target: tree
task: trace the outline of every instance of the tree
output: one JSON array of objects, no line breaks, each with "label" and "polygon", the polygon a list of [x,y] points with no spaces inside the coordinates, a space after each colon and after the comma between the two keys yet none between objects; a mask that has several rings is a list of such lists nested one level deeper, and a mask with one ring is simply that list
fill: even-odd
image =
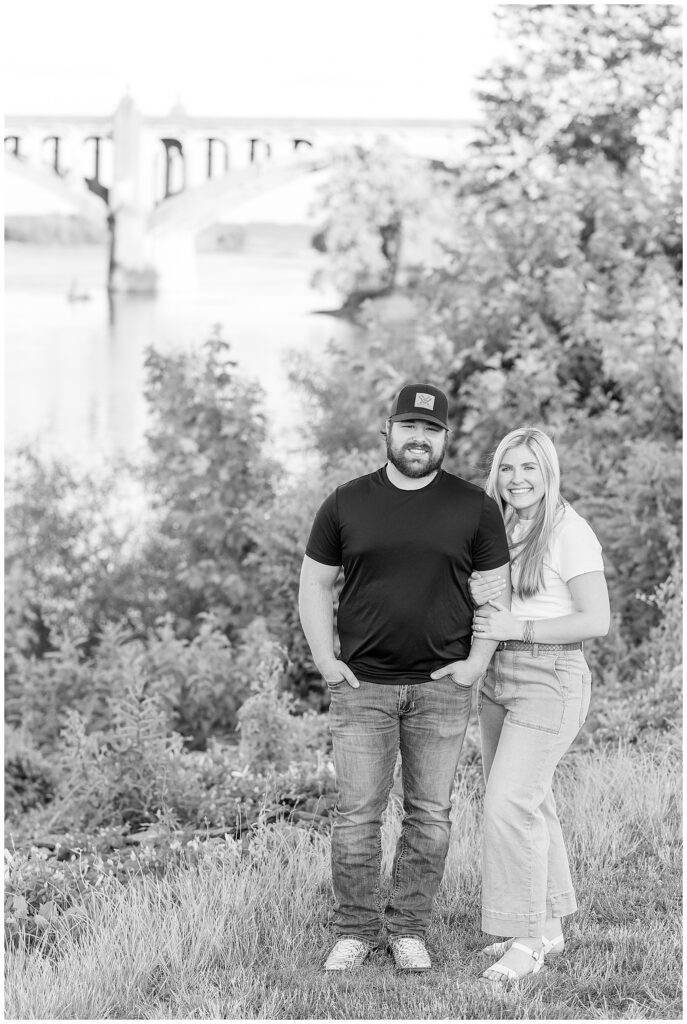
[{"label": "tree", "polygon": [[5,622],[7,651],[39,658],[54,649],[58,636],[68,633],[78,639],[85,651],[93,648],[106,621],[124,620],[133,631],[140,629],[145,607],[156,614],[145,563],[139,561],[145,535],[145,524],[140,515],[136,521],[127,506],[136,487],[129,466],[88,477],[58,460],[42,460],[32,451],[24,448],[8,466],[7,483],[5,549]]},{"label": "tree", "polygon": [[398,283],[403,251],[412,243],[420,217],[426,219],[437,199],[437,176],[433,175],[427,162],[407,155],[383,137],[370,150],[359,147],[341,152],[335,159],[330,177],[320,190],[316,211],[322,215],[323,225],[319,245],[329,256],[326,273],[345,298],[344,308],[355,311],[365,299],[391,293]]},{"label": "tree", "polygon": [[679,171],[675,147],[679,142],[681,105],[681,11],[678,5],[597,4],[501,5],[496,13],[503,35],[511,41],[514,55],[497,63],[485,78],[479,95],[486,114],[483,134],[478,146],[490,171],[490,182],[498,178],[498,172],[516,172],[532,162],[551,156],[557,164],[580,163],[602,156],[622,172],[638,161],[661,178]]},{"label": "tree", "polygon": [[321,361],[313,362],[311,354],[292,353],[289,378],[300,390],[309,406],[306,427],[318,451],[330,460],[352,452],[376,452],[381,458],[383,445],[380,435],[394,396],[407,380],[423,380],[432,375],[437,357],[431,337],[426,337],[420,351],[414,320],[386,320],[384,313],[365,305],[359,316],[360,329],[344,343],[331,340]]},{"label": "tree", "polygon": [[267,425],[261,407],[262,393],[258,385],[240,377],[229,355],[229,346],[217,333],[205,344],[204,357],[183,353],[164,355],[150,350],[147,359],[148,382],[146,393],[154,420],[147,437],[152,457],[146,469],[146,481],[159,516],[158,533],[149,554],[159,564],[162,578],[168,572],[168,606],[192,633],[199,614],[211,611],[222,628],[229,631],[246,624],[255,613],[253,598],[242,574],[242,565],[252,546],[244,514],[249,501],[270,504],[278,467],[263,454]]}]

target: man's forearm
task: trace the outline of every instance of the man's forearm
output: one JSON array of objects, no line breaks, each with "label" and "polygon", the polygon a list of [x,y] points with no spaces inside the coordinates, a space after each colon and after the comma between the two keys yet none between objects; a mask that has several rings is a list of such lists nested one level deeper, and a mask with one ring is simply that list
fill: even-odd
[{"label": "man's forearm", "polygon": [[334,658],[333,599],[332,589],[310,584],[302,587],[299,594],[299,613],[303,631],[311,651],[313,659],[318,666],[323,662]]},{"label": "man's forearm", "polygon": [[[478,638],[473,630],[471,648],[469,659],[480,671],[480,676],[486,671],[499,642]],[[499,599],[505,607],[510,608],[512,596],[512,591],[509,562],[497,569],[483,574],[485,579],[500,579],[503,584],[503,591]]]},{"label": "man's forearm", "polygon": [[467,661],[477,669],[479,668],[481,676],[485,672],[490,662],[499,642],[495,641],[477,638],[473,635],[471,647]]}]

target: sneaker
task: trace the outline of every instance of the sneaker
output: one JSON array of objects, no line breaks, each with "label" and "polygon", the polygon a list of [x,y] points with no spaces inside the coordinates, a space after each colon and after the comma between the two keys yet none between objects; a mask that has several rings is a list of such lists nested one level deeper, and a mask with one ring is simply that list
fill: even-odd
[{"label": "sneaker", "polygon": [[422,971],[431,969],[432,965],[430,957],[423,940],[415,936],[402,936],[389,939],[389,946],[393,956],[396,969],[404,971]]},{"label": "sneaker", "polygon": [[371,948],[369,944],[359,939],[349,937],[338,940],[331,951],[324,965],[324,971],[341,971],[353,969],[361,966],[369,955]]}]

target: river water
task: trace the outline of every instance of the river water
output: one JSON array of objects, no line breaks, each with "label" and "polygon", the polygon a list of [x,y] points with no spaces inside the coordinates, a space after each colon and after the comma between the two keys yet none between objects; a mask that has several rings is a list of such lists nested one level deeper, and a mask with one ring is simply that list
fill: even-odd
[{"label": "river water", "polygon": [[[148,409],[143,396],[145,349],[151,345],[161,351],[198,349],[210,335],[218,323],[242,374],[258,380],[265,393],[264,408],[270,424],[270,449],[286,467],[299,468],[305,459],[299,396],[287,379],[288,352],[301,351],[316,360],[331,338],[346,340],[353,328],[341,320],[312,312],[337,306],[336,294],[313,290],[310,282],[319,257],[309,246],[305,233],[294,232],[279,239],[251,246],[240,252],[198,252],[198,288],[149,297],[117,296],[111,306],[106,292],[107,250],[98,246],[44,246],[7,242],[5,250],[5,444],[8,453],[24,442],[32,442],[45,454],[57,455],[88,468],[118,454],[137,459],[143,451]],[[89,295],[87,300],[69,302],[68,295],[74,281],[76,293]]]}]

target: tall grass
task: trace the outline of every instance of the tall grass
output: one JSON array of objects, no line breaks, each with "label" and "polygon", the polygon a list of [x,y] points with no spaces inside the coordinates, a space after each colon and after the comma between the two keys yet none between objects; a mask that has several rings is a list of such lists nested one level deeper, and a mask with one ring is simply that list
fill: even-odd
[{"label": "tall grass", "polygon": [[[12,951],[6,957],[6,1016],[11,1019],[502,1019],[681,1019],[680,862],[680,766],[675,753],[621,749],[569,757],[558,772],[557,799],[565,830],[581,909],[566,925],[567,952],[514,994],[494,995],[477,981],[488,961],[479,953],[485,939],[479,929],[479,847],[481,795],[467,777],[457,788],[451,846],[428,940],[435,968],[424,975],[398,976],[385,950],[376,951],[362,970],[337,976],[324,975],[320,965],[333,939],[327,923],[330,903],[329,838],[285,825],[260,831],[247,858],[232,848],[210,852],[196,866],[106,891],[79,927],[50,948]],[[400,822],[399,801],[391,801],[383,834],[383,864],[388,871]]]}]

